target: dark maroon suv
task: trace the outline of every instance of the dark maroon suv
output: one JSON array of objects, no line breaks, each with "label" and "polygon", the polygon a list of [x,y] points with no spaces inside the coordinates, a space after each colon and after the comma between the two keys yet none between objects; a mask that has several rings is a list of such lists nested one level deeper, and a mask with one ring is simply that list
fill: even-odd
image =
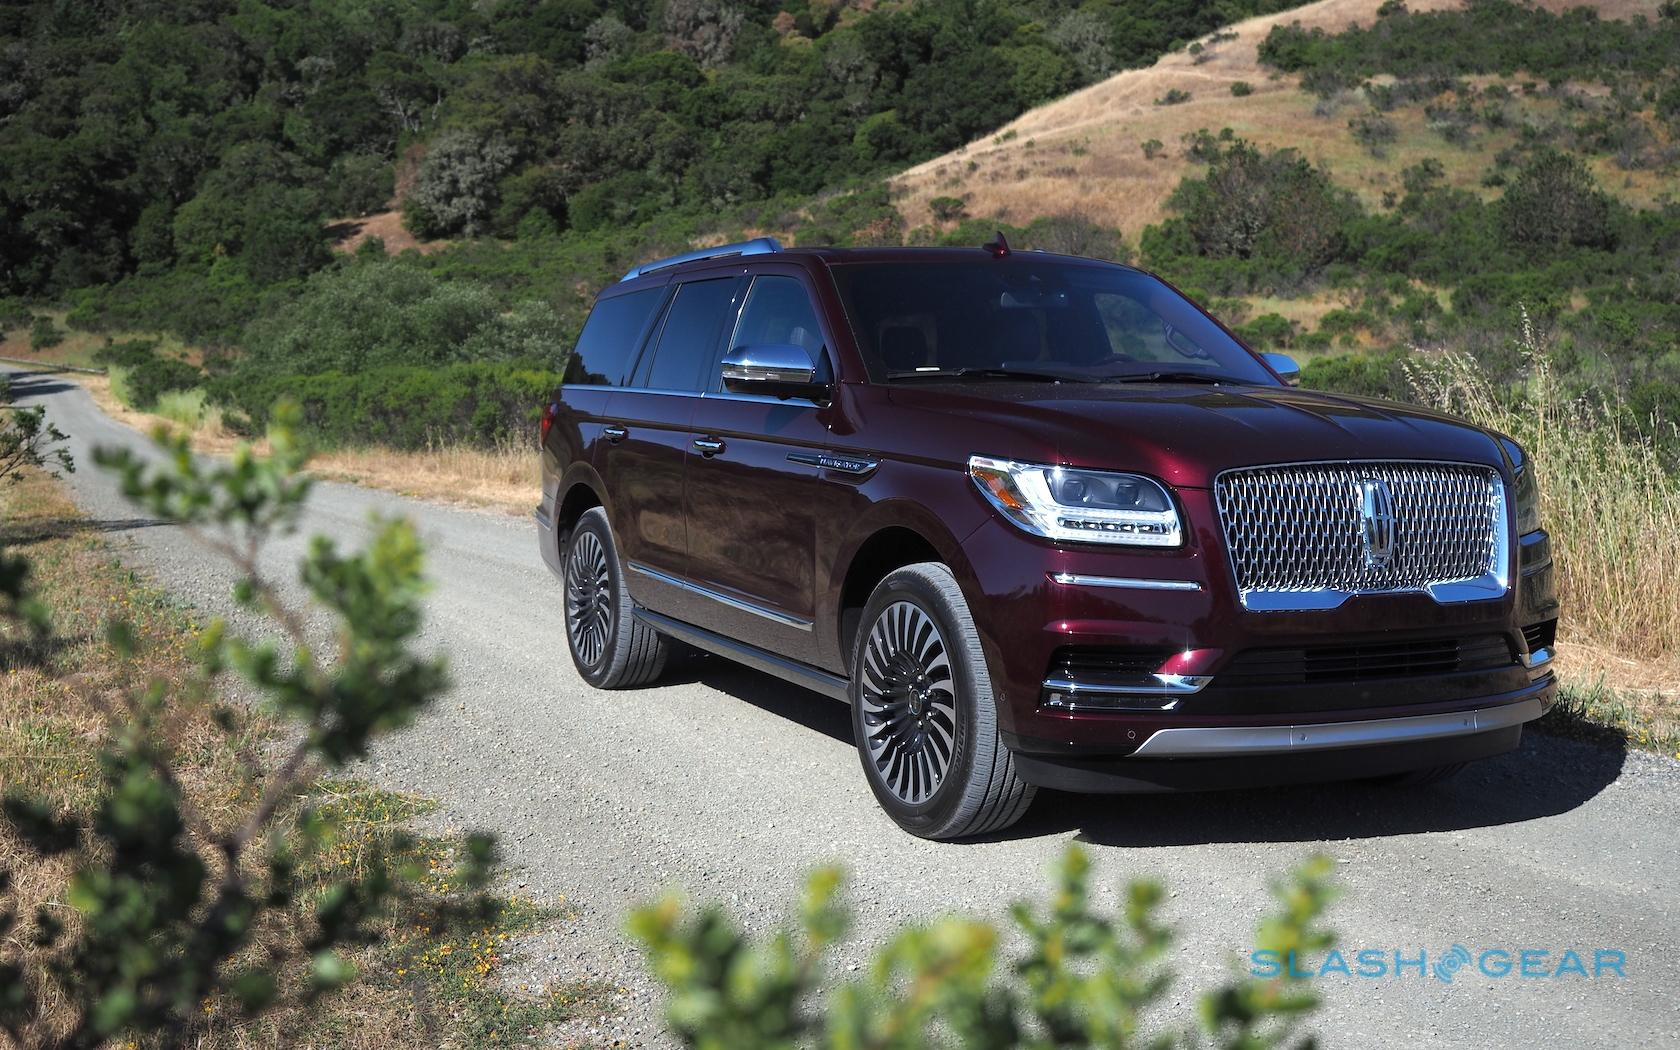
[{"label": "dark maroon suv", "polygon": [[1551,703],[1557,602],[1533,470],[1513,440],[1421,408],[1297,389],[1289,359],[1255,353],[1161,279],[1125,266],[1010,249],[1000,240],[984,249],[783,250],[768,238],[639,266],[599,296],[542,423],[541,556],[563,581],[565,633],[579,673],[605,689],[653,682],[674,638],[849,703],[860,761],[878,801],[905,830],[934,839],[993,833],[1021,817],[1038,786],[1095,792],[1227,787],[1360,777],[1418,784],[1510,748]]}]

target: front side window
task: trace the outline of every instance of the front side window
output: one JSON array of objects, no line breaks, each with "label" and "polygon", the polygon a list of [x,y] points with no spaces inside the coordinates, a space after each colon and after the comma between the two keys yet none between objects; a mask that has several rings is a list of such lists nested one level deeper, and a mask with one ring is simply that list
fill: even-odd
[{"label": "front side window", "polygon": [[[778,344],[796,345],[807,351],[819,367],[819,375],[827,372],[825,342],[815,309],[804,286],[797,278],[779,275],[762,275],[754,279],[746,298],[737,327],[729,343],[729,348]],[[711,390],[721,390],[721,378],[713,376]]]},{"label": "front side window", "polygon": [[689,282],[680,286],[668,311],[652,356],[651,366],[644,366],[645,377],[640,385],[653,389],[702,391],[705,387],[714,358],[720,328],[732,302],[737,283],[733,277]]},{"label": "front side window", "polygon": [[1196,381],[1277,385],[1274,376],[1248,351],[1175,291],[1155,277],[1130,269],[1088,266],[1013,256],[1005,259],[981,258],[911,264],[852,264],[834,266],[836,284],[872,378],[879,382],[948,377],[976,379],[1017,376],[1089,382]]}]

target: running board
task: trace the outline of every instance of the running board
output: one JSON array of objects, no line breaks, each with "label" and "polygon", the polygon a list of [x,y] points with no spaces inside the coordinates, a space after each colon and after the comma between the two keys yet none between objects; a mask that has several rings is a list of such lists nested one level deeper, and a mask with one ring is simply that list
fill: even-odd
[{"label": "running board", "polygon": [[850,702],[848,679],[814,667],[790,660],[776,654],[637,606],[633,613],[636,618],[653,629],[706,651],[753,668],[843,702]]}]

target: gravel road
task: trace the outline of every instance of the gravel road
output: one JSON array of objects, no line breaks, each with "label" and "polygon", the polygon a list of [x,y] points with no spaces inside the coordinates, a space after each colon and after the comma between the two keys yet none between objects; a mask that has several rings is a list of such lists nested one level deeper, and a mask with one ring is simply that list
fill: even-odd
[{"label": "gravel road", "polygon": [[[406,515],[420,527],[434,583],[425,642],[449,652],[457,687],[446,703],[380,749],[365,775],[441,799],[447,822],[497,832],[524,890],[576,909],[565,931],[529,947],[515,971],[537,978],[607,976],[625,986],[620,1012],[573,1034],[662,1047],[658,1003],[620,926],[625,908],[672,885],[727,904],[755,930],[780,921],[808,868],[835,859],[846,864],[858,929],[840,964],[856,963],[897,924],[951,910],[992,913],[1045,887],[1045,872],[1070,841],[1087,844],[1105,888],[1142,875],[1168,883],[1167,917],[1178,929],[1179,1011],[1191,1009],[1192,992],[1247,957],[1255,918],[1267,910],[1266,881],[1316,851],[1333,855],[1344,894],[1331,913],[1344,950],[1427,952],[1431,963],[1449,949],[1547,949],[1546,971],[1572,948],[1591,966],[1596,949],[1626,952],[1625,978],[1486,976],[1468,967],[1449,983],[1410,970],[1403,978],[1328,976],[1314,982],[1327,1001],[1316,1023],[1326,1045],[1348,1047],[1680,1047],[1680,762],[1531,734],[1517,753],[1482,763],[1447,784],[1401,792],[1350,785],[1232,793],[1101,798],[1042,793],[1027,820],[996,840],[951,846],[906,837],[877,809],[863,781],[841,705],[713,658],[687,659],[656,688],[612,693],[590,690],[571,670],[562,633],[559,586],[538,559],[532,523],[434,505],[350,486],[323,484],[316,490],[305,530],[359,544],[371,513]],[[90,445],[144,443],[135,432],[101,415],[84,391],[57,377],[19,377],[21,401],[42,403],[73,440],[81,470],[69,480],[80,505],[131,566],[150,572],[177,597],[206,611],[224,611],[231,575],[171,527],[139,519],[89,457]],[[268,552],[278,576],[289,577],[303,547],[300,537]]]}]

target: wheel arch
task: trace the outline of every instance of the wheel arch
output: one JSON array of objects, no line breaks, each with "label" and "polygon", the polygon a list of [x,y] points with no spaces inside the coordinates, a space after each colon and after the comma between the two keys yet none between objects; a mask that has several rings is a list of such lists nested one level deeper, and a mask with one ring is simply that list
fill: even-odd
[{"label": "wheel arch", "polygon": [[863,609],[874,589],[889,573],[906,565],[929,561],[941,563],[951,570],[965,596],[972,603],[972,572],[958,541],[930,511],[910,501],[893,501],[877,505],[852,529],[832,582],[835,617],[835,642],[841,667],[847,666]]}]

